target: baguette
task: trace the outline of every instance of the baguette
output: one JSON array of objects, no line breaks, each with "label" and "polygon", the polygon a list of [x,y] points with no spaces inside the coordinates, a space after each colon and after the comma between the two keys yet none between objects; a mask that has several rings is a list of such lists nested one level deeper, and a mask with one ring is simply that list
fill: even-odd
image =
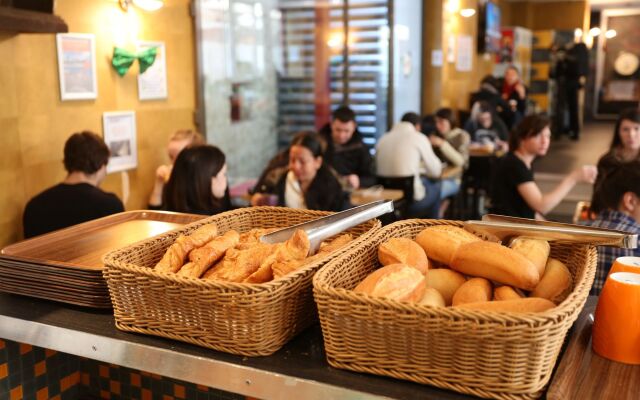
[{"label": "baguette", "polygon": [[378,257],[380,262],[383,266],[400,263],[408,265],[418,269],[422,274],[426,273],[429,268],[429,262],[426,254],[422,247],[412,240],[405,238],[391,238],[379,246],[378,251]]},{"label": "baguette", "polygon": [[549,257],[546,267],[545,272],[538,284],[531,294],[532,297],[541,297],[552,301],[557,304],[561,302],[567,297],[571,290],[572,284],[572,277],[570,272],[563,262]]},{"label": "baguette", "polygon": [[427,271],[426,278],[426,286],[436,289],[443,297],[447,306],[452,304],[452,300],[455,293],[461,285],[465,283],[466,279],[463,275],[455,271],[449,269],[443,268],[441,269],[431,269]]},{"label": "baguette", "polygon": [[425,251],[428,258],[437,261],[446,265],[450,265],[454,254],[460,245],[473,242],[478,242],[483,240],[473,234],[461,228],[447,225],[437,225],[426,228],[417,235],[416,241]]},{"label": "baguette", "polygon": [[436,289],[427,287],[422,298],[419,302],[418,300],[418,305],[424,305],[438,307],[445,307],[445,301],[443,297]]},{"label": "baguette", "polygon": [[526,258],[516,251],[494,242],[479,241],[461,245],[454,256],[451,266],[452,269],[464,274],[486,278],[504,284],[527,290],[533,290],[539,282],[540,278],[537,268]]},{"label": "baguette", "polygon": [[503,300],[509,300],[523,298],[521,294],[510,286],[501,286],[495,289],[494,290],[494,300],[500,301]]},{"label": "baguette", "polygon": [[545,268],[550,251],[550,244],[545,240],[521,237],[517,237],[511,241],[510,248],[518,252],[523,255],[533,263],[536,267],[540,276],[543,276]]},{"label": "baguette", "polygon": [[527,298],[515,299],[510,300],[494,301],[459,304],[456,308],[481,311],[503,312],[524,313],[534,313],[546,311],[555,307],[554,303],[546,299],[531,297]]},{"label": "baguette", "polygon": [[381,297],[401,301],[414,303],[422,299],[425,291],[425,277],[416,269],[410,266],[403,264],[392,264],[381,268],[368,275],[366,278],[355,287],[354,291],[358,293],[364,293],[376,297]]},{"label": "baguette", "polygon": [[483,302],[490,301],[492,296],[492,288],[491,284],[487,279],[481,278],[471,278],[459,287],[452,299],[452,305],[455,306],[466,303]]}]

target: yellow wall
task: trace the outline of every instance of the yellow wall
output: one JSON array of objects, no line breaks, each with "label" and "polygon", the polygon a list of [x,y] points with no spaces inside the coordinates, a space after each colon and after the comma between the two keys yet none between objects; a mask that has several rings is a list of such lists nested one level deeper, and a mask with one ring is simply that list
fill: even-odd
[{"label": "yellow wall", "polygon": [[[168,135],[178,128],[193,128],[196,105],[194,37],[192,20],[189,11],[189,0],[166,0],[163,8],[154,12],[146,12],[132,7],[127,14],[121,11],[116,0],[57,0],[55,13],[66,21],[71,33],[92,33],[96,35],[96,57],[98,88],[97,100],[60,101],[55,34],[20,34],[0,33],[0,131],[2,146],[0,163],[0,247],[22,239],[22,211],[29,198],[62,180],[65,174],[62,162],[63,144],[71,133],[86,129],[102,134],[102,112],[132,110],[136,112],[138,151],[138,169],[130,171],[130,198],[125,205],[128,210],[144,208],[152,185],[154,172],[157,165],[166,161],[165,146]],[[131,46],[131,39],[165,41],[167,56],[168,99],[139,102],[137,90],[137,64],[122,78],[109,66],[114,43],[121,34],[135,26],[139,26],[137,36],[130,33],[125,47]],[[107,177],[102,187],[122,197],[122,180],[119,173]]]},{"label": "yellow wall", "polygon": [[503,1],[501,4],[503,15],[503,25],[515,26],[519,26],[534,30],[542,30],[546,29],[561,30],[572,30],[576,28],[583,28],[589,17],[590,9],[587,1],[555,1],[535,2],[529,1],[507,2]]}]

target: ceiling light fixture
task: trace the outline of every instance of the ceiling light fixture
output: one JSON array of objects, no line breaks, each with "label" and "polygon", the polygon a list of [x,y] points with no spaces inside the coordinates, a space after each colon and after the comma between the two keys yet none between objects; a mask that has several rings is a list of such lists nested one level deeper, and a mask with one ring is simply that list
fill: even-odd
[{"label": "ceiling light fixture", "polygon": [[124,11],[128,11],[129,6],[132,4],[146,11],[155,11],[162,7],[164,2],[163,0],[119,0],[119,5]]},{"label": "ceiling light fixture", "polygon": [[601,31],[599,27],[594,27],[589,30],[589,34],[593,37],[596,37],[600,35]]},{"label": "ceiling light fixture", "polygon": [[609,39],[616,37],[617,33],[616,30],[612,29],[606,31],[605,36],[608,40]]},{"label": "ceiling light fixture", "polygon": [[463,17],[467,18],[471,17],[476,14],[476,10],[473,8],[465,8],[461,10],[460,11],[460,15]]}]

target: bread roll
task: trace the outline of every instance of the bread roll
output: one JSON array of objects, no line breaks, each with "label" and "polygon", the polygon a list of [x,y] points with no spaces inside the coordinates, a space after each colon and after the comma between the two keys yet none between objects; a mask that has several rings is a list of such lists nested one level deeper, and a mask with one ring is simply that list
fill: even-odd
[{"label": "bread roll", "polygon": [[412,302],[416,302],[422,299],[425,289],[425,277],[416,268],[403,264],[393,264],[380,268],[369,275],[353,289],[356,292],[368,294],[375,297],[382,297],[399,301]]},{"label": "bread roll", "polygon": [[429,264],[426,253],[421,246],[411,239],[403,238],[391,238],[379,246],[378,251],[378,257],[380,262],[383,266],[400,263],[408,265],[418,269],[422,274],[426,273],[429,268]]},{"label": "bread roll", "polygon": [[546,311],[555,307],[554,303],[546,299],[530,297],[526,298],[498,301],[481,302],[471,303],[466,303],[456,306],[458,308],[462,308],[472,310],[485,311],[502,312],[525,313],[534,313]]},{"label": "bread roll", "polygon": [[521,254],[511,249],[494,242],[479,241],[461,245],[455,254],[451,264],[451,268],[464,274],[486,278],[504,284],[527,290],[534,290],[540,279],[537,268],[526,258]]},{"label": "bread roll", "polygon": [[437,307],[445,307],[445,301],[443,297],[436,289],[428,287],[425,290],[424,294],[422,298],[418,303],[420,305],[425,305]]},{"label": "bread roll", "polygon": [[455,306],[466,303],[483,302],[490,301],[492,297],[492,288],[491,284],[487,279],[481,278],[471,278],[459,287],[452,299],[452,305]]},{"label": "bread roll", "polygon": [[217,234],[217,226],[214,224],[208,224],[200,227],[188,236],[180,235],[170,247],[166,251],[162,258],[156,265],[154,269],[159,272],[174,273],[180,269],[186,260],[188,253],[194,249],[202,246],[213,239]]},{"label": "bread roll", "polygon": [[458,247],[462,244],[480,241],[482,240],[473,234],[461,228],[447,225],[437,225],[426,228],[416,236],[416,241],[425,251],[428,258],[445,264],[450,265],[454,254]]},{"label": "bread roll", "polygon": [[519,237],[511,240],[510,248],[518,252],[523,255],[532,262],[537,269],[540,277],[543,275],[545,267],[550,251],[550,245],[546,240],[529,238]]},{"label": "bread roll", "polygon": [[503,300],[509,300],[523,298],[524,296],[520,294],[520,293],[510,286],[500,286],[494,290],[494,300],[500,301]]},{"label": "bread roll", "polygon": [[572,277],[570,272],[566,266],[560,261],[549,257],[546,267],[545,272],[538,284],[531,294],[532,297],[538,297],[550,300],[557,304],[558,304],[566,298],[570,292],[572,287]]},{"label": "bread roll", "polygon": [[461,285],[465,283],[466,280],[464,276],[458,272],[442,268],[444,269],[430,269],[426,274],[426,286],[436,289],[442,296],[447,306],[452,304],[452,299],[455,293]]}]

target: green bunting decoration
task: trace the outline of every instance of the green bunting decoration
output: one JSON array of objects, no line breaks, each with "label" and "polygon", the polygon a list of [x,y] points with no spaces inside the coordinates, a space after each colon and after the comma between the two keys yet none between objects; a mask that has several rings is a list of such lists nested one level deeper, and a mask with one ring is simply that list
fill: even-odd
[{"label": "green bunting decoration", "polygon": [[125,75],[128,70],[136,59],[138,60],[140,73],[144,73],[154,62],[157,54],[157,47],[152,47],[141,51],[137,53],[134,53],[118,47],[114,47],[114,50],[112,60],[112,65],[116,71],[121,77]]}]

